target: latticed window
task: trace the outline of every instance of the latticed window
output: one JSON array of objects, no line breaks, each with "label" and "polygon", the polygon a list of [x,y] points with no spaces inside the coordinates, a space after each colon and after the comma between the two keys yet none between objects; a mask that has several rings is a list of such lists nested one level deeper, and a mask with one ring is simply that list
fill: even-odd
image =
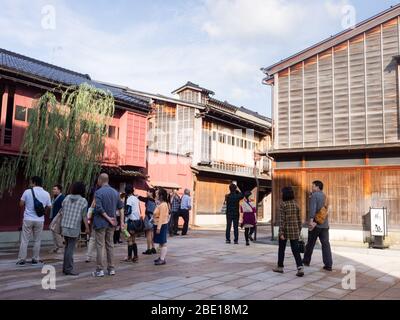
[{"label": "latticed window", "polygon": [[185,154],[193,152],[194,125],[194,121],[195,111],[193,108],[184,107],[179,105],[177,108],[177,154]]},{"label": "latticed window", "polygon": [[149,146],[152,149],[167,152],[176,152],[176,108],[165,105],[159,105],[156,107],[154,120],[152,122],[150,135]]},{"label": "latticed window", "polygon": [[202,128],[202,154],[201,152],[202,157],[202,161],[210,161],[211,159],[211,155],[212,135],[212,126],[211,122],[205,121],[203,121]]}]

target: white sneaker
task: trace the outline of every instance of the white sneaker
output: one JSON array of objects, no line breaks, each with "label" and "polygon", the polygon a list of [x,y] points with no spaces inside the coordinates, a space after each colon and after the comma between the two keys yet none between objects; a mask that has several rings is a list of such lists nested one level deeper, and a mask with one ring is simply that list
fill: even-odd
[{"label": "white sneaker", "polygon": [[114,276],[116,274],[114,269],[110,270],[108,272],[109,277],[110,276]]},{"label": "white sneaker", "polygon": [[98,271],[96,271],[92,272],[92,276],[97,277],[104,277],[104,271],[102,270]]}]

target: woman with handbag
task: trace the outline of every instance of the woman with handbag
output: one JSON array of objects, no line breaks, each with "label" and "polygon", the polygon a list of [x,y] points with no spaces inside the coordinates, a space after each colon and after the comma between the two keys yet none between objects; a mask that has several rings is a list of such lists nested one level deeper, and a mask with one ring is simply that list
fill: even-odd
[{"label": "woman with handbag", "polygon": [[156,207],[156,193],[155,189],[149,189],[147,192],[147,197],[138,196],[138,199],[145,203],[144,229],[147,242],[147,250],[142,253],[146,255],[156,254],[157,252],[154,246],[153,237],[153,214]]},{"label": "woman with handbag", "polygon": [[282,201],[280,205],[280,214],[279,237],[279,242],[278,265],[277,267],[273,269],[274,272],[283,273],[285,252],[287,240],[290,240],[291,249],[296,262],[297,270],[296,275],[300,277],[304,276],[304,268],[300,253],[299,241],[302,225],[300,215],[300,210],[295,200],[294,192],[292,187],[286,187],[282,189]]},{"label": "woman with handbag", "polygon": [[[127,229],[130,235],[127,240],[128,244],[128,256],[123,260],[126,262],[132,261],[134,263],[138,263],[138,251],[136,241],[136,236],[143,231],[143,219],[140,213],[140,207],[139,200],[134,194],[134,189],[132,185],[127,185],[125,188],[125,213]],[[133,252],[133,257],[131,256]]]},{"label": "woman with handbag", "polygon": [[245,228],[245,234],[246,246],[250,245],[249,241],[250,235],[250,231],[255,228],[256,224],[257,224],[256,213],[256,206],[254,202],[250,198],[250,197],[252,193],[250,191],[246,191],[244,194],[244,199],[241,201],[240,206],[240,216],[239,221],[241,228]]},{"label": "woman with handbag", "polygon": [[88,204],[86,199],[84,197],[86,192],[85,185],[81,182],[75,182],[71,187],[71,194],[65,198],[62,204],[62,211],[61,230],[65,240],[65,246],[63,266],[63,274],[68,275],[76,276],[79,274],[74,271],[73,256],[76,243],[80,235],[81,229],[81,222],[83,221],[85,225],[85,233],[89,234],[89,226],[87,222],[86,216]]}]

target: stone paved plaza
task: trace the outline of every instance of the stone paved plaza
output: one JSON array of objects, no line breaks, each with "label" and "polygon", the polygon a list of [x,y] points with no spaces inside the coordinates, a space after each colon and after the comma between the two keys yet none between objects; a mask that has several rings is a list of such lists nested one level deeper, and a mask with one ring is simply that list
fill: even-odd
[{"label": "stone paved plaza", "polygon": [[[81,273],[78,277],[68,277],[61,274],[62,262],[62,254],[53,255],[47,254],[48,248],[42,248],[42,258],[45,264],[54,265],[57,271],[56,290],[43,290],[41,284],[43,274],[41,274],[42,266],[31,266],[17,267],[15,264],[17,252],[13,251],[0,251],[0,299],[103,299],[144,300],[187,299],[204,300],[215,299],[232,300],[253,299],[257,300],[288,299],[400,299],[400,251],[394,250],[381,251],[363,248],[332,247],[334,256],[334,272],[327,272],[322,269],[321,253],[319,249],[315,250],[311,266],[305,269],[305,277],[296,278],[294,260],[288,246],[284,275],[271,272],[277,261],[277,246],[273,244],[253,243],[248,248],[244,245],[243,234],[239,245],[225,245],[223,231],[198,231],[190,231],[189,236],[168,238],[169,249],[166,266],[153,266],[154,256],[141,256],[138,264],[121,262],[126,252],[126,245],[118,245],[115,251],[116,277],[93,278],[90,274],[95,268],[95,263],[85,263],[85,248],[78,249],[75,257],[76,271]],[[356,270],[356,290],[343,290],[342,285],[342,268],[346,265],[354,266]],[[145,248],[144,238],[139,238],[139,253]]]}]

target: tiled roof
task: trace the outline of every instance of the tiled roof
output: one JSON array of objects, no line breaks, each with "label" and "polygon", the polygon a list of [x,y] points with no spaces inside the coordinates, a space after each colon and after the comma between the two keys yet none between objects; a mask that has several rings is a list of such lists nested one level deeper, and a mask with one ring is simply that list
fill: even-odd
[{"label": "tiled roof", "polygon": [[240,107],[239,110],[245,113],[249,114],[266,121],[270,122],[272,121],[271,118],[267,117],[262,115],[257,112],[251,110],[244,107]]},{"label": "tiled roof", "polygon": [[123,90],[94,81],[86,74],[82,74],[47,63],[0,48],[0,69],[4,69],[9,71],[21,73],[27,76],[31,76],[42,79],[44,80],[69,86],[74,85],[79,85],[83,83],[87,83],[99,89],[111,91],[115,99],[125,103],[134,105],[143,109],[149,109],[149,101],[141,97],[136,96],[132,94],[127,94],[123,92]]},{"label": "tiled roof", "polygon": [[265,121],[270,122],[273,121],[269,118],[265,116],[261,115],[257,112],[251,110],[241,106],[242,107],[238,107],[233,105],[226,101],[222,101],[214,98],[210,98],[209,101],[210,102],[224,107],[231,112],[235,113],[235,115],[237,111],[240,111],[249,115],[251,115],[259,119]]},{"label": "tiled roof", "polygon": [[198,86],[200,85],[194,83],[190,81],[189,80],[186,84],[175,90],[171,93],[177,93],[181,91],[183,89],[187,87],[189,87],[197,89],[201,91],[202,92],[213,95],[215,94],[214,92],[210,90],[203,87]]}]

